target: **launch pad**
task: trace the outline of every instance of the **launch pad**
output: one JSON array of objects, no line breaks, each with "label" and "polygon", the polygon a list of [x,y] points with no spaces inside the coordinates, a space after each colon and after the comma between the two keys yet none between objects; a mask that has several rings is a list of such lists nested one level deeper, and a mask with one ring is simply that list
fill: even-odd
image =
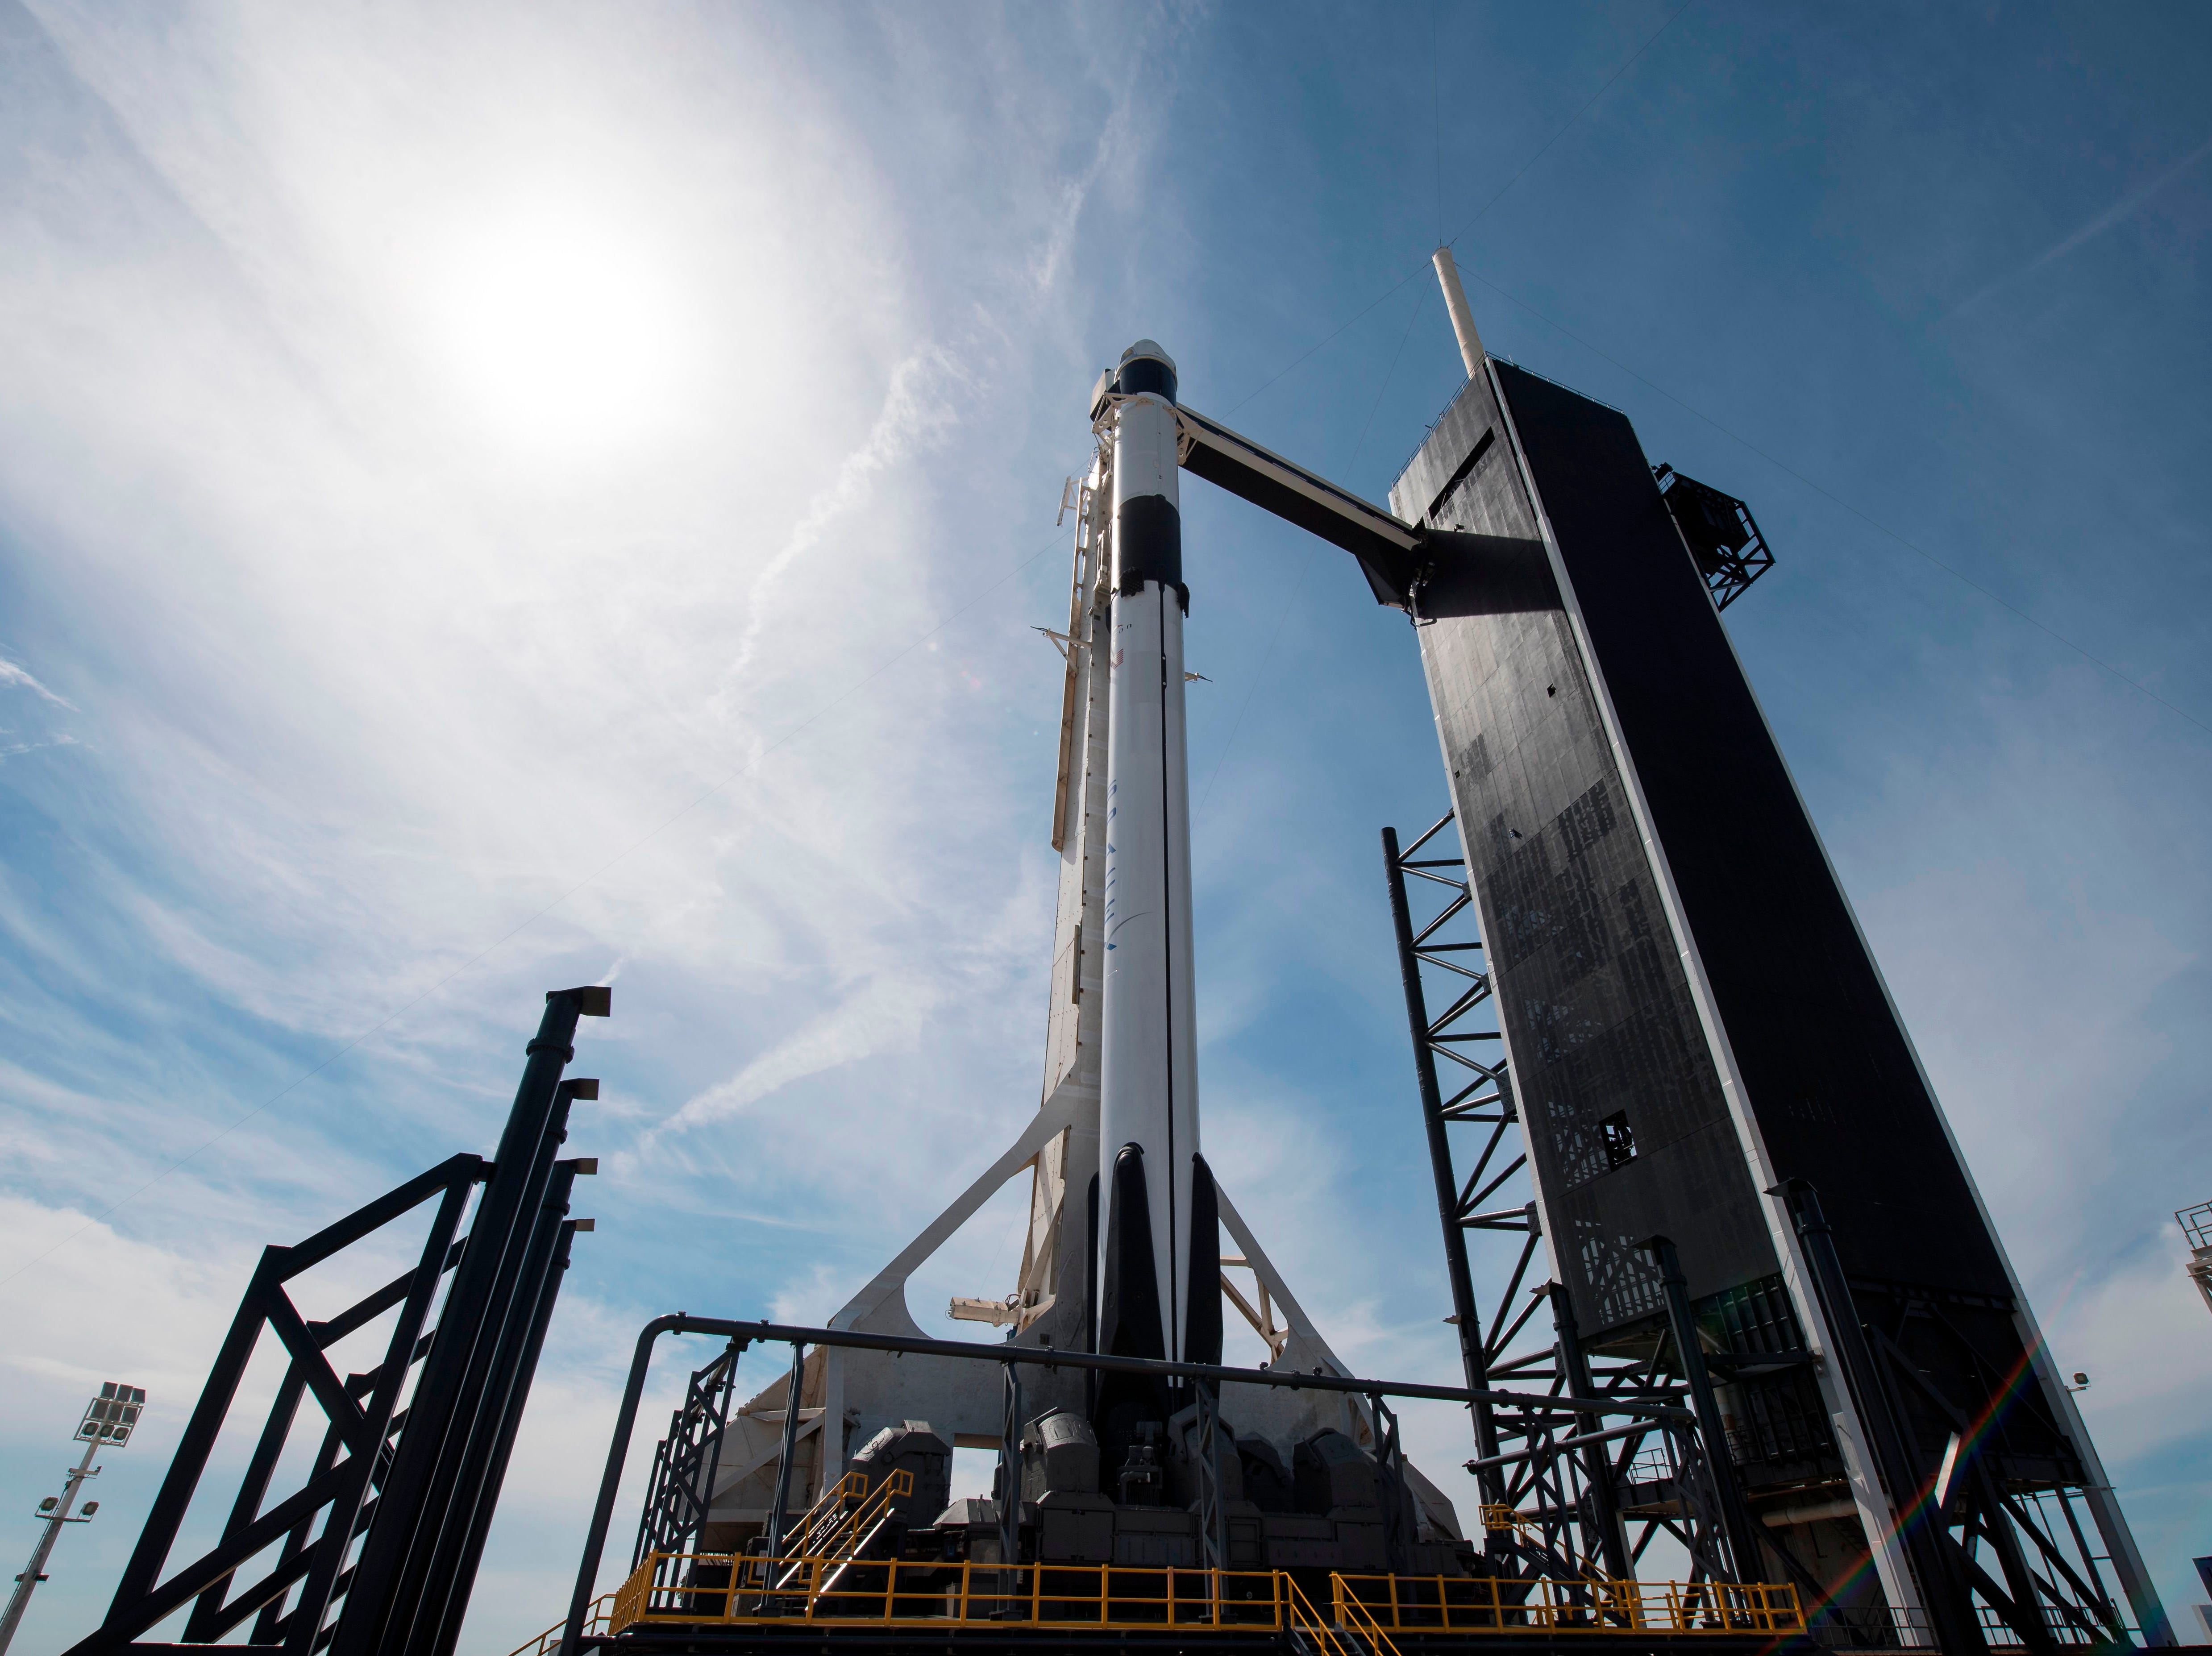
[{"label": "launch pad", "polygon": [[[660,1318],[641,1332],[590,1534],[572,1622],[575,1645],[645,1652],[976,1641],[986,1647],[1380,1651],[1397,1646],[1446,1648],[1486,1635],[1543,1650],[1600,1635],[1625,1650],[1768,1647],[1808,1627],[1796,1590],[1788,1584],[1609,1580],[1550,1562],[1519,1538],[1517,1520],[1494,1511],[1486,1546],[1441,1542],[1419,1526],[1394,1429],[1375,1456],[1327,1429],[1307,1441],[1287,1474],[1264,1437],[1241,1437],[1214,1405],[1225,1387],[1336,1394],[1390,1423],[1392,1398],[1524,1407],[1560,1415],[1580,1407],[1628,1413],[1662,1435],[1693,1429],[1692,1412],[1665,1399],[1489,1392],[1351,1378],[845,1332],[679,1316]],[[1000,1370],[1006,1421],[997,1497],[949,1501],[949,1445],[923,1422],[885,1429],[863,1447],[840,1482],[787,1526],[735,1551],[689,1549],[720,1453],[714,1394],[746,1346],[763,1341]],[[698,1375],[658,1455],[629,1579],[588,1605],[654,1343],[678,1332],[727,1338],[728,1350]],[[1030,1416],[1023,1375],[1060,1373],[1178,1386],[1190,1398],[1165,1443],[1140,1434],[1110,1490],[1103,1487],[1098,1440],[1083,1413],[1056,1408]]]},{"label": "launch pad", "polygon": [[[1446,250],[1436,260],[1468,378],[1378,507],[1182,405],[1172,359],[1140,340],[1091,391],[1097,461],[1063,499],[1075,518],[1052,843],[1062,858],[1039,1108],[993,1164],[820,1328],[668,1315],[641,1333],[566,1619],[523,1652],[1054,1648],[1359,1653],[1607,1647],[2068,1652],[2175,1642],[2132,1537],[1719,619],[1775,561],[1746,503],[1647,458],[1626,416],[1485,351]],[[1462,1371],[1455,1387],[1362,1379],[1336,1356],[1202,1153],[1195,1037],[1179,478],[1187,470],[1345,549],[1419,643],[1444,765],[1445,813],[1407,843],[1383,829],[1384,868]],[[574,1234],[567,1193],[595,1162],[556,1159],[568,1104],[598,1083],[561,1079],[580,1017],[609,1014],[605,988],[554,992],[495,1164],[461,1156],[262,1265],[103,1625],[70,1656],[210,1647],[292,1656],[451,1656]],[[1029,1230],[1012,1291],[954,1299],[951,1316],[1006,1331],[997,1344],[929,1339],[906,1299],[911,1276],[1002,1187],[1027,1174]],[[167,1556],[264,1325],[293,1357],[217,1548],[179,1568]],[[655,1342],[676,1331],[723,1338],[660,1441],[623,1585],[595,1597]],[[290,1297],[296,1274],[437,1198],[417,1267],[335,1319],[308,1322]],[[1465,1409],[1468,1477],[1430,1478],[1406,1458],[1394,1399]],[[268,1499],[298,1408],[311,1398],[328,1429],[305,1486]],[[758,1345],[789,1347],[788,1372],[740,1404],[738,1358]],[[955,1450],[996,1453],[992,1495],[952,1498]],[[326,1350],[388,1325],[382,1361],[343,1378]],[[1222,1363],[1231,1312],[1265,1342],[1263,1367]],[[141,1641],[187,1605],[183,1647]],[[1641,1579],[1656,1556],[1680,1558],[1680,1581]]]}]

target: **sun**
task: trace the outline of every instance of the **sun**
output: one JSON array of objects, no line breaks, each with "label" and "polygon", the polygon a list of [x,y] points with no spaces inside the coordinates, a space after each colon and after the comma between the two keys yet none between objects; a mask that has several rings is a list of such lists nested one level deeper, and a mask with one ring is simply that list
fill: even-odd
[{"label": "sun", "polygon": [[432,363],[460,409],[495,438],[523,448],[567,450],[633,441],[666,428],[684,381],[688,317],[676,259],[653,237],[615,215],[550,204],[499,214],[454,234],[440,253],[425,261],[423,289]]}]

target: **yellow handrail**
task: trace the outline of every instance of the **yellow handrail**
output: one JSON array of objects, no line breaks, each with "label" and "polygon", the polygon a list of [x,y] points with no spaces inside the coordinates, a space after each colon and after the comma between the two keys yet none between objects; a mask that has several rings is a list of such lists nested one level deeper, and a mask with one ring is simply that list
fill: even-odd
[{"label": "yellow handrail", "polygon": [[1423,1577],[1339,1574],[1333,1591],[1358,1604],[1391,1631],[1540,1631],[1597,1634],[1657,1632],[1677,1634],[1802,1631],[1805,1624],[1796,1588],[1791,1584],[1644,1583],[1632,1580]]},{"label": "yellow handrail", "polygon": [[1285,1578],[1285,1600],[1293,1631],[1317,1639],[1324,1652],[1334,1652],[1340,1648],[1332,1629],[1322,1621],[1296,1583]]},{"label": "yellow handrail", "polygon": [[[539,1635],[519,1646],[508,1656],[548,1656],[557,1646],[567,1627],[564,1617]],[[605,1631],[616,1593],[611,1592],[599,1596],[587,1611],[582,1631],[587,1635],[598,1635]]]},{"label": "yellow handrail", "polygon": [[[1373,1656],[1400,1656],[1400,1653],[1364,1604],[1348,1591],[1345,1578],[1340,1574],[1331,1573],[1332,1611],[1338,1626],[1346,1629],[1368,1641]],[[1391,1608],[1394,1625],[1397,1619],[1395,1591]]]},{"label": "yellow handrail", "polygon": [[[803,1539],[812,1535],[817,1525],[836,1520],[830,1534],[833,1540],[856,1527],[855,1521],[863,1513],[873,1517],[873,1509],[913,1492],[913,1474],[903,1468],[895,1470],[872,1488],[866,1471],[848,1472],[811,1507],[793,1527],[792,1534]],[[829,1544],[823,1547],[803,1549],[808,1556],[831,1556]],[[860,1504],[838,1513],[837,1509],[855,1500]]]},{"label": "yellow handrail", "polygon": [[[1043,1563],[1004,1564],[799,1553],[783,1556],[653,1553],[614,1595],[606,1630],[615,1634],[638,1623],[784,1626],[796,1621],[846,1626],[945,1628],[949,1625],[1182,1629],[1193,1631],[1297,1628],[1310,1635],[1325,1656],[1396,1656],[1393,1635],[1453,1633],[1607,1635],[1794,1634],[1806,1628],[1796,1589],[1789,1584],[1651,1583],[1598,1580],[1561,1580],[1331,1573],[1331,1617],[1324,1621],[1287,1572]],[[764,1578],[781,1586],[764,1595],[757,1583]]]},{"label": "yellow handrail", "polygon": [[[832,1528],[823,1547],[808,1550],[815,1556],[827,1558],[844,1556],[860,1537],[886,1512],[893,1501],[912,1494],[914,1481],[911,1471],[896,1468],[871,1489],[865,1473],[850,1473],[839,1483],[838,1498],[859,1500]],[[809,1528],[801,1528],[802,1536],[810,1532]]]},{"label": "yellow handrail", "polygon": [[[888,1513],[893,1501],[911,1494],[915,1484],[910,1470],[896,1469],[872,1486],[866,1471],[850,1471],[811,1506],[793,1527],[789,1538],[798,1549],[787,1560],[747,1559],[744,1573],[749,1586],[756,1590],[784,1591],[791,1589],[802,1572],[788,1569],[779,1574],[775,1565],[806,1560],[812,1565],[850,1560]],[[805,1571],[811,1589],[819,1585],[819,1567]]]},{"label": "yellow handrail", "polygon": [[1321,1656],[1362,1656],[1334,1625],[1323,1622],[1299,1587],[1286,1575],[1281,1575],[1292,1629],[1316,1641]]}]

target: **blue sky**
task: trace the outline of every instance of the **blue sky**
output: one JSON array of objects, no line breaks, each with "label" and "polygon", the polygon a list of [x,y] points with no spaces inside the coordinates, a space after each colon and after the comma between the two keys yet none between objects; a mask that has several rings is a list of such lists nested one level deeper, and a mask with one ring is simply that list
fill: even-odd
[{"label": "blue sky", "polygon": [[[100,1379],[145,1384],[154,1410],[36,1601],[24,1647],[57,1647],[96,1620],[252,1260],[458,1148],[489,1149],[544,988],[613,977],[617,1016],[589,1031],[577,1068],[606,1083],[571,1143],[605,1158],[465,1644],[497,1653],[555,1618],[631,1333],[664,1309],[825,1316],[1020,1127],[1038,1085],[1054,860],[1048,846],[1060,664],[1030,628],[1065,617],[1060,481],[1086,457],[1083,402],[1097,367],[1147,333],[1177,356],[1188,402],[1376,500],[1462,375],[1425,259],[1451,234],[1490,347],[1628,411],[1651,455],[1750,500],[1780,560],[1728,622],[2053,1340],[2178,1617],[2211,1538],[2212,1437],[2200,1408],[2212,1323],[2183,1277],[2171,1210],[2212,1196],[2205,1112],[2212,721],[2203,505],[2212,25],[2197,8],[1590,6],[176,8],[157,14],[0,4],[0,1488],[19,1512],[57,1480],[75,1410]],[[1439,814],[1442,785],[1411,639],[1340,555],[1194,482],[1186,493],[1203,1078],[1208,1154],[1337,1348],[1364,1372],[1443,1377],[1453,1367],[1375,838]],[[1002,1203],[963,1232],[914,1296],[1001,1291],[1019,1253]],[[1439,1465],[1456,1448],[1448,1421],[1413,1428]]]}]

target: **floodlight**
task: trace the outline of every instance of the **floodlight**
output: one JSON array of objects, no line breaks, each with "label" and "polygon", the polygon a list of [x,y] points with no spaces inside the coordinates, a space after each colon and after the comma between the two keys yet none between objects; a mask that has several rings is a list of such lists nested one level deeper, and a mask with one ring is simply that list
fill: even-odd
[{"label": "floodlight", "polygon": [[102,1384],[100,1394],[89,1402],[83,1419],[75,1435],[79,1440],[121,1447],[127,1443],[143,1408],[146,1396],[144,1389],[113,1381]]}]

